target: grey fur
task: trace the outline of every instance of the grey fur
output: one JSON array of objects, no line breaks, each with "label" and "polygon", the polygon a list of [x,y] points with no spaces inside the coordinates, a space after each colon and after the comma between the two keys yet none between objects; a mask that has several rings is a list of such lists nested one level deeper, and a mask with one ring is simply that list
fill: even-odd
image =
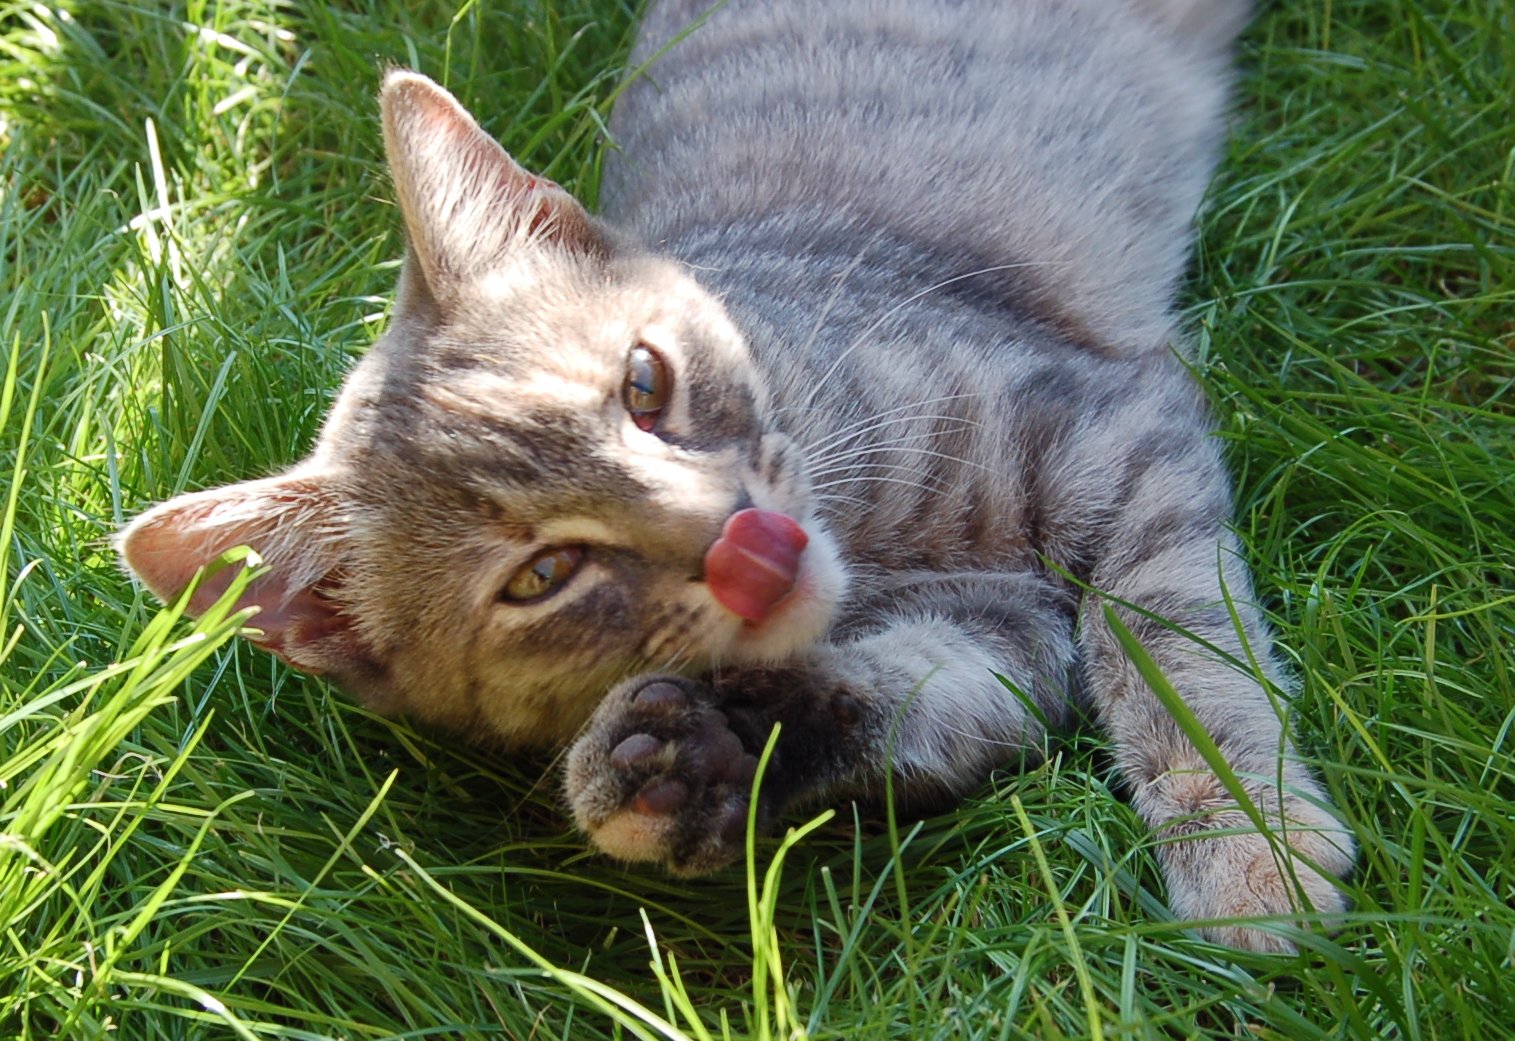
[{"label": "grey fur", "polygon": [[[660,57],[618,104],[603,224],[510,160],[441,89],[413,73],[391,73],[382,94],[386,142],[411,245],[392,328],[348,380],[312,456],[286,476],[187,496],[149,511],[122,534],[125,559],[160,596],[176,595],[200,564],[245,541],[275,568],[253,595],[262,642],[301,668],[332,675],[378,706],[462,729],[525,741],[570,743],[566,787],[576,820],[602,850],[692,873],[735,857],[756,753],[777,721],[784,726],[759,813],[769,821],[795,802],[879,797],[886,781],[918,809],[967,793],[994,767],[1030,753],[1083,697],[1109,732],[1136,808],[1156,833],[1175,911],[1199,919],[1338,912],[1354,851],[1315,779],[1297,762],[1268,689],[1224,660],[1257,656],[1271,689],[1283,684],[1228,521],[1231,497],[1203,398],[1174,353],[1174,295],[1221,134],[1230,41],[1247,14],[1238,0],[770,0],[731,0]],[[797,519],[811,535],[797,589],[761,626],[746,625],[716,602],[702,580],[705,554],[731,513],[752,504]],[[1191,633],[1118,609],[1221,748],[1282,841],[1259,835],[1134,669],[1105,622],[1104,603],[1136,604]],[[674,393],[655,434],[632,425],[619,398],[630,347],[652,344],[674,371]],[[545,547],[585,546],[585,564],[556,594],[531,603],[500,602],[499,588]],[[637,56],[646,61],[700,17],[704,4],[665,0],[649,14]],[[1277,933],[1229,923],[1205,928],[1212,939],[1257,950],[1288,948]]]}]

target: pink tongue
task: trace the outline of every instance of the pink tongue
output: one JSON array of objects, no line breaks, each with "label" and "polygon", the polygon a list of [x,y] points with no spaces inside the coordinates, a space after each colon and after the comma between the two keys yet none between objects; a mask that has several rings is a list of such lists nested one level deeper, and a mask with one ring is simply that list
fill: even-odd
[{"label": "pink tongue", "polygon": [[800,558],[809,538],[798,523],[783,513],[749,508],[737,512],[728,518],[720,538],[712,544],[705,556],[705,580],[712,594],[724,606],[744,619],[758,621],[764,618],[782,598],[792,590],[798,574]]}]

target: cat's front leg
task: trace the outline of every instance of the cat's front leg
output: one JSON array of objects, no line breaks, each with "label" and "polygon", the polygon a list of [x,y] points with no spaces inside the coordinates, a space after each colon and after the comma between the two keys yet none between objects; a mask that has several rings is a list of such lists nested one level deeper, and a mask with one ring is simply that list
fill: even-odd
[{"label": "cat's front leg", "polygon": [[[737,857],[742,849],[757,756],[778,723],[780,736],[759,792],[758,821],[765,828],[789,805],[843,797],[878,803],[888,790],[905,809],[923,809],[962,795],[997,766],[1037,744],[1044,719],[1056,724],[1067,712],[1067,682],[1073,654],[1071,609],[1054,589],[1035,575],[927,579],[889,592],[889,606],[846,640],[820,646],[795,661],[722,668],[701,679],[645,675],[621,685],[606,696],[567,758],[567,792],[576,820],[600,849],[622,860],[658,862],[683,875],[709,871]],[[1015,693],[996,677],[1010,679]]]},{"label": "cat's front leg", "polygon": [[[659,863],[678,874],[692,875],[711,871],[734,859],[742,849],[761,749],[770,733],[747,712],[733,720],[717,689],[707,681],[652,674],[622,684],[610,692],[568,754],[566,790],[577,822],[600,850],[622,861]],[[793,782],[787,751],[771,764],[760,791],[757,812],[760,829],[767,831]],[[813,717],[831,710],[837,734],[848,726],[849,698],[839,690]],[[796,673],[789,681],[806,682]]]}]

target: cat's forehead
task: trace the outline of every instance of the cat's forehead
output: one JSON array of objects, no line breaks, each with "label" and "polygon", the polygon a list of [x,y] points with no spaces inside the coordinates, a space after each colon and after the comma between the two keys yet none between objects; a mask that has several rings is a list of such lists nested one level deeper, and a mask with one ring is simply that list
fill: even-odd
[{"label": "cat's forehead", "polygon": [[495,362],[522,370],[558,370],[569,376],[587,374],[586,366],[620,360],[623,350],[641,336],[644,327],[657,327],[674,340],[705,339],[724,316],[720,305],[674,264],[646,257],[618,258],[609,262],[588,263],[552,253],[527,257],[482,275],[470,287],[465,299],[456,305],[435,348],[441,353],[477,357],[479,348],[490,348]]},{"label": "cat's forehead", "polygon": [[425,375],[379,398],[364,451],[420,492],[429,489],[450,502],[456,495],[481,504],[503,494],[523,510],[533,503],[550,512],[564,495],[620,496],[630,489],[635,477],[617,456],[610,432],[619,406],[617,384],[596,366],[593,351],[561,344],[526,371],[488,356],[454,366],[429,366]]}]

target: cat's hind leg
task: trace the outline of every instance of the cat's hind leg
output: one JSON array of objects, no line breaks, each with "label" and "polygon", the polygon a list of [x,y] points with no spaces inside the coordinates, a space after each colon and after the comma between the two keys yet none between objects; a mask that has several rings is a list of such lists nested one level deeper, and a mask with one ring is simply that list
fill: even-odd
[{"label": "cat's hind leg", "polygon": [[[1203,921],[1202,934],[1230,946],[1267,951],[1292,950],[1289,939],[1245,920],[1268,917],[1328,923],[1347,903],[1336,878],[1349,872],[1355,855],[1351,835],[1333,815],[1321,784],[1297,757],[1287,732],[1281,698],[1282,678],[1272,658],[1271,634],[1252,598],[1251,582],[1235,536],[1227,529],[1231,496],[1217,444],[1199,429],[1200,410],[1153,406],[1140,424],[1111,421],[1078,441],[1064,492],[1079,502],[1095,501],[1103,488],[1119,490],[1088,581],[1098,593],[1085,597],[1079,631],[1087,691],[1114,744],[1117,761],[1137,810],[1155,834],[1173,909],[1182,918]],[[1107,604],[1137,640],[1204,729],[1238,781],[1252,812],[1230,790],[1150,687],[1106,619]]]}]

